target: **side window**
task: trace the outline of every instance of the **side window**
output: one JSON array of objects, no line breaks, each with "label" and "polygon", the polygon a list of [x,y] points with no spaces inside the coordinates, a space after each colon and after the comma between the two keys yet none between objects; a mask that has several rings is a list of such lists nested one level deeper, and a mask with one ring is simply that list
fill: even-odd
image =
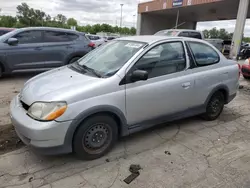
[{"label": "side window", "polygon": [[198,66],[205,66],[214,64],[219,62],[219,56],[215,50],[209,46],[203,43],[195,42],[188,42],[191,49],[194,55],[194,57]]},{"label": "side window", "polygon": [[85,35],[82,35],[82,38],[85,43],[89,44],[91,42],[89,38]]},{"label": "side window", "polygon": [[189,32],[189,37],[193,38],[202,39],[201,34],[198,32]]},{"label": "side window", "polygon": [[189,33],[187,32],[182,32],[177,36],[185,37],[189,37]]},{"label": "side window", "polygon": [[186,63],[185,54],[182,42],[168,42],[170,43],[165,43],[157,46],[148,51],[148,52],[141,57],[139,61],[135,64],[133,69],[135,69],[144,70],[148,72],[148,77],[151,78],[157,77],[169,74],[178,72],[184,70],[186,67]]},{"label": "side window", "polygon": [[73,41],[79,38],[79,36],[75,34],[71,33],[67,33],[67,37],[69,41]]},{"label": "side window", "polygon": [[44,34],[44,41],[47,42],[66,42],[70,41],[67,35],[68,34],[64,32],[52,31],[45,31]]},{"label": "side window", "polygon": [[20,33],[19,33],[12,37],[19,39],[18,40],[20,45],[21,44],[37,43],[39,43],[43,42],[42,39],[42,31],[25,31]]}]

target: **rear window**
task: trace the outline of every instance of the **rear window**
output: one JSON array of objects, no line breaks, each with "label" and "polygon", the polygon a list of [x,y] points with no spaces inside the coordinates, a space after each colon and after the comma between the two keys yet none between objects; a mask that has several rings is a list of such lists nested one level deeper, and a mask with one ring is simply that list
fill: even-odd
[{"label": "rear window", "polygon": [[189,37],[193,38],[202,39],[202,37],[200,33],[198,32],[189,32]]},{"label": "rear window", "polygon": [[160,31],[154,34],[154,35],[161,36],[176,36],[179,32],[178,31],[174,31],[164,30],[165,31]]}]

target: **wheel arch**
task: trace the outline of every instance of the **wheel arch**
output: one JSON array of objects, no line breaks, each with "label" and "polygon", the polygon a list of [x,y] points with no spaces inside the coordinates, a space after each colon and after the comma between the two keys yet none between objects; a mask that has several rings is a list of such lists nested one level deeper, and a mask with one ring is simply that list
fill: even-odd
[{"label": "wheel arch", "polygon": [[224,85],[220,85],[216,87],[209,93],[209,94],[206,100],[205,105],[206,107],[211,98],[215,93],[219,91],[220,92],[222,92],[225,99],[225,104],[227,104],[229,99],[229,90],[228,86]]},{"label": "wheel arch", "polygon": [[75,53],[77,52],[70,54],[65,60],[64,64],[67,65],[65,64],[69,64],[70,61],[74,58],[79,57],[80,58],[84,56],[85,55],[87,54],[82,52],[83,53]]},{"label": "wheel arch", "polygon": [[65,138],[64,145],[72,148],[72,143],[74,136],[76,132],[80,126],[82,122],[88,118],[98,114],[106,114],[113,117],[118,124],[119,137],[120,136],[124,136],[129,134],[127,126],[127,122],[125,116],[121,110],[116,107],[105,105],[103,106],[99,106],[93,107],[79,114],[71,123],[67,131]]}]

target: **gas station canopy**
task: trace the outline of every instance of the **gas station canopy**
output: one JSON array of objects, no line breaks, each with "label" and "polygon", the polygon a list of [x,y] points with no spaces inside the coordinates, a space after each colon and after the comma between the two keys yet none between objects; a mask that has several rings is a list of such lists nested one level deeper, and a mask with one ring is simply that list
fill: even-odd
[{"label": "gas station canopy", "polygon": [[[232,45],[236,44],[239,45],[242,35],[244,28],[246,18],[250,18],[249,0],[154,0],[149,2],[141,3],[138,6],[137,29],[137,34],[145,35],[149,34],[153,34],[160,30],[166,29],[170,29],[178,27],[178,29],[196,29],[197,22],[204,21],[233,20],[237,18],[233,41]],[[233,55],[237,54],[238,48],[237,46],[232,46],[234,53]]]}]

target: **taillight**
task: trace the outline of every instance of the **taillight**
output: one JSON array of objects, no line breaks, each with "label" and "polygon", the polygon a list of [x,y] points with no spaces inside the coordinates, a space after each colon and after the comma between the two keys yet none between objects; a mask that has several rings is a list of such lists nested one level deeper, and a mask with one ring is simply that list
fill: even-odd
[{"label": "taillight", "polygon": [[94,48],[95,46],[96,45],[92,42],[91,42],[87,45],[90,47]]}]

